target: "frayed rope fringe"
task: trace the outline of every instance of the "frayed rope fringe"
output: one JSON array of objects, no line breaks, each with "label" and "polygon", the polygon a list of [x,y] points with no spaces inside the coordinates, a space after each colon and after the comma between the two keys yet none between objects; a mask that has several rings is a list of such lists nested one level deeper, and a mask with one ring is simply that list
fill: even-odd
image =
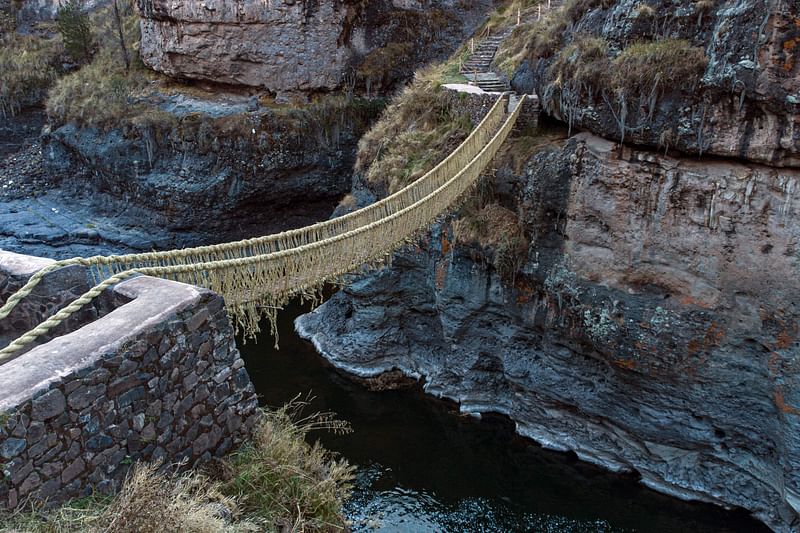
[{"label": "frayed rope fringe", "polygon": [[95,286],[77,299],[0,351],[0,363],[61,323],[111,286],[138,274],[155,276],[204,287],[223,296],[236,333],[248,338],[260,332],[260,320],[267,317],[277,345],[277,312],[294,297],[299,296],[315,305],[321,302],[321,293],[326,284],[342,285],[345,275],[365,265],[377,268],[389,261],[393,251],[411,242],[433,222],[453,206],[460,204],[477,182],[511,131],[522,108],[524,97],[509,116],[505,109],[505,97],[500,97],[486,116],[463,143],[433,169],[415,182],[382,200],[345,216],[283,233],[228,243],[160,252],[70,259],[57,262],[39,271],[0,308],[0,320],[6,318],[20,301],[30,294],[44,276],[65,266],[80,265],[90,270]]}]

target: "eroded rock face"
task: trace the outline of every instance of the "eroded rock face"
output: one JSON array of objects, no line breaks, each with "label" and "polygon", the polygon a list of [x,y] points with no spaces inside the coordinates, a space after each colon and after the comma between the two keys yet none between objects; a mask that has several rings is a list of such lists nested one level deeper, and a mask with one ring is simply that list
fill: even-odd
[{"label": "eroded rock face", "polygon": [[424,380],[427,391],[459,401],[464,412],[498,411],[515,419],[519,432],[555,449],[573,450],[582,458],[616,470],[637,470],[646,484],[669,494],[747,508],[777,531],[796,531],[800,524],[800,385],[798,370],[800,319],[800,226],[797,194],[800,172],[750,164],[679,159],[619,146],[583,133],[562,147],[536,154],[509,189],[516,191],[516,206],[531,243],[525,263],[513,283],[502,281],[480,251],[454,244],[449,223],[435,229],[420,247],[397,255],[391,268],[357,280],[312,314],[298,318],[297,327],[335,365],[359,376],[373,376],[395,369]]},{"label": "eroded rock face", "polygon": [[49,134],[43,147],[44,164],[53,175],[73,175],[60,181],[60,191],[69,197],[79,197],[88,190],[105,195],[99,212],[129,215],[129,225],[163,228],[173,235],[185,234],[187,241],[160,243],[160,247],[179,247],[197,243],[197,238],[218,241],[246,238],[310,224],[328,217],[339,199],[349,190],[357,140],[383,107],[380,101],[321,104],[304,108],[260,108],[255,100],[251,111],[242,110],[248,103],[221,103],[185,98],[165,102],[155,120],[143,120],[107,131],[68,123]]},{"label": "eroded rock face", "polygon": [[[604,10],[600,2],[583,2],[596,7],[583,12],[568,28],[552,55],[527,62],[516,72],[512,84],[517,90],[538,93],[547,112],[575,126],[614,140],[622,139],[620,120],[625,119],[625,142],[663,148],[667,147],[694,154],[706,153],[746,159],[778,166],[800,166],[800,15],[796,1],[730,0],[715,2],[709,10],[703,10],[702,3],[685,0],[640,2],[636,0],[617,0]],[[709,63],[697,85],[690,80],[681,80],[670,87],[656,90],[663,93],[652,106],[649,90],[638,96],[631,91],[623,97],[611,90],[571,83],[558,77],[551,68],[560,53],[576,40],[588,35],[600,37],[608,43],[610,57],[634,43],[665,39],[683,39],[703,50]]]},{"label": "eroded rock face", "polygon": [[[138,4],[142,17],[142,59],[152,68],[173,76],[261,88],[280,95],[333,90],[360,81],[356,77],[371,77],[369,83],[378,86],[409,75],[420,62],[447,55],[477,25],[492,1],[460,2],[449,0],[412,1],[308,0],[248,0],[234,3],[221,0],[167,2],[163,0],[139,0]],[[366,72],[358,70],[375,53]]]}]

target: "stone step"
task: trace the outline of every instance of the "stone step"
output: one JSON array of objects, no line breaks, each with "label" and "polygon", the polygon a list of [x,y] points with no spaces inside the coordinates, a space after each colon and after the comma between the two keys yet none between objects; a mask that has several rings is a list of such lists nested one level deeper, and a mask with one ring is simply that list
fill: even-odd
[{"label": "stone step", "polygon": [[475,73],[480,74],[484,74],[490,72],[490,65],[479,67],[472,66],[468,67],[461,68],[461,74],[466,75],[472,74],[473,76]]},{"label": "stone step", "polygon": [[488,71],[486,72],[480,72],[476,74],[472,72],[465,73],[465,77],[472,81],[501,82],[503,81],[498,77],[496,73]]},{"label": "stone step", "polygon": [[469,59],[462,64],[466,65],[470,65],[477,64],[479,65],[484,64],[491,64],[492,60],[490,59]]}]

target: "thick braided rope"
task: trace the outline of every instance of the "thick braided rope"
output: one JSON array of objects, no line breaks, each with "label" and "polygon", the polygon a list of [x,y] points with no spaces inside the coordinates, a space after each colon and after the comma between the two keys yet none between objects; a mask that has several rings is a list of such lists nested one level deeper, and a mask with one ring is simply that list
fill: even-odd
[{"label": "thick braided rope", "polygon": [[504,97],[500,97],[487,114],[462,144],[424,176],[393,194],[366,207],[337,218],[282,233],[227,243],[159,252],[68,259],[56,262],[35,274],[0,307],[0,320],[6,318],[21,300],[30,294],[46,274],[70,265],[80,265],[95,269],[92,273],[97,281],[115,273],[138,268],[198,263],[267,254],[273,252],[293,248],[335,236],[376,221],[417,201],[436,189],[463,165],[464,160],[469,161],[479,152],[502,121],[504,114]]},{"label": "thick braided rope", "polygon": [[435,190],[413,204],[374,222],[329,238],[285,250],[252,256],[178,265],[139,268],[117,273],[94,287],[68,306],[0,351],[0,363],[60,323],[98,296],[104,289],[137,273],[174,279],[204,286],[225,296],[227,310],[236,320],[235,324],[244,329],[246,334],[255,334],[258,330],[258,321],[263,315],[269,318],[274,332],[276,310],[298,294],[304,294],[359,267],[380,260],[421,231],[472,187],[513,128],[522,106],[521,102],[483,149],[457,173]]}]

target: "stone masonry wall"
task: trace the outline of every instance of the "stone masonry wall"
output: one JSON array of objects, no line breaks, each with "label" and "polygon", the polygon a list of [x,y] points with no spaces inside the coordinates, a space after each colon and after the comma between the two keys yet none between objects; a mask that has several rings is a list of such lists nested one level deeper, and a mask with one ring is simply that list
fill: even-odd
[{"label": "stone masonry wall", "polygon": [[[0,321],[0,346],[4,346],[23,333],[31,329],[56,312],[67,303],[75,299],[90,288],[85,267],[74,265],[53,272],[44,277],[29,296],[19,303],[7,318]],[[52,263],[53,260],[0,251],[0,302],[4,302],[15,292],[23,286],[34,273]],[[78,328],[82,323],[98,318],[101,309],[105,308],[108,298],[104,297],[97,300],[53,330],[45,340]]]},{"label": "stone masonry wall", "polygon": [[29,498],[56,502],[97,492],[108,493],[117,489],[132,464],[138,461],[185,461],[191,466],[232,450],[244,440],[257,422],[257,398],[237,348],[221,297],[201,288],[148,277],[139,277],[120,284],[113,291],[116,300],[128,302],[95,321],[33,349],[0,367],[0,508],[15,508]]}]

